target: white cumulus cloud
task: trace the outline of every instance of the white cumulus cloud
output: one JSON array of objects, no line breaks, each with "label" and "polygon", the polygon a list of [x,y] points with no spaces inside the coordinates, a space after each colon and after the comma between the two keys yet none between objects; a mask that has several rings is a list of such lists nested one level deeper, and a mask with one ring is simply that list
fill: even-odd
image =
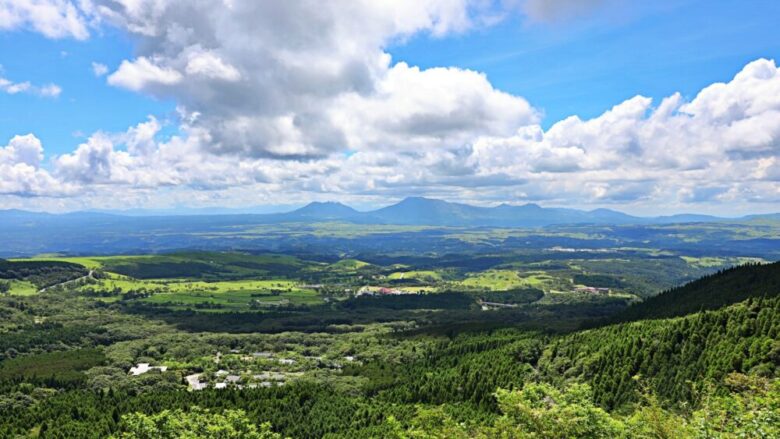
[{"label": "white cumulus cloud", "polygon": [[108,68],[105,64],[94,62],[91,63],[91,67],[93,74],[97,77],[101,77],[107,74],[109,69]]},{"label": "white cumulus cloud", "polygon": [[19,82],[15,82],[0,76],[0,91],[12,95],[23,93],[37,95],[42,97],[55,98],[59,96],[62,91],[61,87],[55,84],[51,83],[39,86],[35,85],[28,81]]},{"label": "white cumulus cloud", "polygon": [[30,29],[38,32],[49,38],[63,38],[68,37],[83,40],[89,38],[88,21],[76,4],[78,3],[68,0],[0,0],[0,30]]},{"label": "white cumulus cloud", "polygon": [[0,195],[12,195],[25,197],[36,196],[58,196],[66,192],[67,188],[60,186],[59,182],[46,171],[40,167],[44,155],[44,151],[40,140],[32,134],[14,136],[6,146],[0,147],[0,187]]},{"label": "white cumulus cloud", "polygon": [[[363,147],[377,142],[360,136],[380,137],[392,134],[394,146],[470,141],[480,134],[506,135],[508,126],[535,117],[526,100],[497,91],[479,73],[453,68],[422,70],[402,64],[393,64],[384,47],[421,32],[439,36],[468,29],[492,12],[489,2],[462,0],[364,0],[345,3],[298,1],[273,2],[204,0],[195,7],[182,2],[149,1],[104,1],[98,9],[104,20],[126,29],[140,40],[138,57],[123,61],[118,70],[108,77],[109,84],[157,96],[176,98],[186,116],[198,114],[196,125],[208,132],[212,140],[210,148],[219,153],[292,159],[322,157],[343,149]],[[381,112],[372,116],[365,111]],[[384,114],[393,120],[381,120]]]},{"label": "white cumulus cloud", "polygon": [[133,61],[123,61],[117,70],[108,77],[109,84],[135,91],[140,91],[146,89],[156,89],[160,87],[175,85],[182,80],[182,74],[174,69],[160,66],[152,60],[145,57],[140,57]]}]

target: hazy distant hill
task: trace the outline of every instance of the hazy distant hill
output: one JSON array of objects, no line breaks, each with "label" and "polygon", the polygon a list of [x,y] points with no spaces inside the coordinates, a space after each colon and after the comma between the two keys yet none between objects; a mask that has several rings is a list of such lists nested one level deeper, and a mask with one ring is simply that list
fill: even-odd
[{"label": "hazy distant hill", "polygon": [[480,207],[419,197],[410,197],[396,204],[363,214],[362,221],[374,223],[420,225],[463,226],[524,227],[536,227],[557,224],[574,224],[578,223],[613,224],[640,223],[642,219],[607,209],[599,209],[590,211],[556,208],[544,208],[535,204],[526,204],[517,206],[505,204],[494,207]]},{"label": "hazy distant hill", "polygon": [[[459,252],[476,245],[527,248],[575,247],[600,248],[616,246],[649,247],[691,251],[696,255],[705,249],[711,254],[758,256],[774,260],[780,253],[777,236],[772,234],[780,222],[776,215],[758,215],[737,219],[727,219],[698,215],[682,215],[652,218],[633,216],[607,209],[584,210],[544,207],[534,204],[481,207],[413,196],[393,205],[370,211],[359,211],[337,202],[315,202],[290,212],[261,214],[229,214],[171,215],[123,214],[90,211],[56,214],[0,209],[0,256],[19,256],[50,252],[101,254],[123,252],[157,252],[178,249],[261,249],[275,251],[317,247],[319,252],[335,251],[342,244],[351,251],[383,250],[393,249],[406,252],[433,251]],[[537,236],[525,238],[495,236],[496,242],[475,243],[441,238],[442,230],[415,231],[413,226],[476,228],[548,228]],[[315,232],[324,222],[344,224],[343,230],[349,229],[351,224],[365,232],[375,225],[411,226],[404,233],[364,235],[357,241]],[[685,223],[685,233],[672,233],[668,224]],[[574,229],[583,236],[577,239],[562,229]],[[750,235],[735,235],[745,227],[751,228]],[[549,228],[556,228],[563,234],[557,234]],[[694,228],[688,227],[696,222],[702,223]],[[721,224],[713,228],[708,224]]]},{"label": "hazy distant hill", "polygon": [[286,214],[278,214],[284,218],[294,218],[324,220],[342,220],[352,218],[361,214],[354,209],[341,203],[335,202],[313,202],[309,204]]},{"label": "hazy distant hill", "polygon": [[608,209],[583,210],[563,208],[547,208],[534,204],[514,205],[504,204],[494,207],[483,207],[420,197],[409,197],[395,204],[375,210],[361,212],[339,202],[313,202],[301,208],[289,212],[261,214],[249,213],[227,213],[217,208],[212,216],[202,209],[199,215],[147,215],[100,212],[77,212],[61,215],[13,210],[0,211],[0,225],[13,225],[23,222],[84,222],[135,223],[142,222],[151,223],[176,221],[181,224],[272,223],[318,221],[339,221],[366,224],[386,224],[475,227],[538,227],[568,224],[613,224],[617,225],[638,224],[665,224],[699,222],[780,220],[780,214],[754,215],[736,219],[728,219],[707,215],[692,214],[652,217],[639,217]]},{"label": "hazy distant hill", "polygon": [[312,203],[300,209],[287,213],[269,215],[267,219],[281,222],[304,219],[319,220],[339,220],[367,224],[383,224],[482,227],[540,227],[552,225],[575,224],[621,225],[634,224],[666,224],[702,222],[772,220],[780,219],[780,214],[756,215],[733,219],[697,214],[683,214],[654,217],[639,217],[608,209],[583,210],[564,208],[546,208],[532,203],[520,205],[501,204],[495,207],[483,207],[420,197],[408,197],[398,203],[371,211],[361,212],[339,203]]}]

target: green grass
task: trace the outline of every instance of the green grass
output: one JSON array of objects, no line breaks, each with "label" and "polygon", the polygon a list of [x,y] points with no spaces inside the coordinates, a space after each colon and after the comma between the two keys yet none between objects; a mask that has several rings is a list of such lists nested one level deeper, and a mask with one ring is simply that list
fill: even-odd
[{"label": "green grass", "polygon": [[106,279],[100,279],[95,283],[82,286],[79,290],[90,289],[120,289],[124,292],[141,289],[158,290],[163,293],[176,293],[197,292],[220,293],[235,291],[246,291],[255,292],[292,289],[298,284],[294,281],[286,280],[252,280],[218,281],[213,282],[184,280],[156,279],[142,280],[119,276]]},{"label": "green grass", "polygon": [[11,283],[11,287],[8,293],[14,296],[30,296],[36,294],[38,290],[36,286],[30,282],[26,281],[13,280],[9,282]]},{"label": "green grass", "polygon": [[[106,297],[100,296],[97,300],[114,301],[121,299],[121,294],[146,292],[152,296],[133,300],[178,309],[194,308],[205,311],[228,311],[249,310],[256,301],[255,306],[270,305],[311,305],[324,303],[323,299],[315,290],[299,288],[298,273],[324,270],[337,272],[352,273],[371,264],[353,259],[346,259],[330,265],[302,260],[291,256],[271,254],[253,255],[238,253],[199,252],[156,255],[90,257],[64,257],[53,255],[40,256],[32,260],[52,260],[72,262],[91,269],[102,269],[106,277],[78,287],[76,291],[89,292],[115,291],[117,295]],[[35,294],[35,289],[31,284],[14,282],[12,294]]]},{"label": "green grass", "polygon": [[469,288],[473,288],[485,290],[502,291],[518,288],[536,288],[544,290],[555,280],[553,277],[543,272],[534,272],[522,273],[512,270],[488,270],[474,274],[459,282],[459,285]]},{"label": "green grass", "polygon": [[413,270],[415,271],[395,272],[388,276],[388,279],[394,280],[407,279],[414,279],[426,282],[437,282],[442,281],[442,277],[440,273],[432,270]]},{"label": "green grass", "polygon": [[[287,303],[291,305],[309,305],[323,303],[322,297],[314,290],[298,288],[295,282],[284,280],[248,280],[244,281],[231,281],[209,282],[190,281],[172,282],[148,281],[142,284],[149,286],[153,285],[165,291],[140,300],[141,302],[171,307],[173,309],[181,309],[201,305],[201,309],[209,309],[208,305],[215,305],[214,310],[236,311],[249,309],[252,301],[271,304],[278,303]],[[138,285],[140,281],[133,281]]]},{"label": "green grass", "polygon": [[704,268],[727,267],[737,265],[741,265],[750,262],[765,262],[759,258],[737,257],[701,257],[679,256],[689,265],[698,268]]},{"label": "green grass", "polygon": [[369,263],[355,259],[344,259],[339,261],[328,266],[328,270],[338,272],[350,272],[355,271],[370,265]]}]

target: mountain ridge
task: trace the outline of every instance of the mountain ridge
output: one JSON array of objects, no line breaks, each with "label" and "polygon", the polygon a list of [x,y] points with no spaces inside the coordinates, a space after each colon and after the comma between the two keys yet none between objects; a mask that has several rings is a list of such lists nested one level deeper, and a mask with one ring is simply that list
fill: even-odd
[{"label": "mountain ridge", "polygon": [[478,206],[423,197],[407,197],[397,203],[369,211],[359,211],[343,203],[332,201],[321,202],[317,201],[287,212],[273,213],[222,213],[216,208],[214,214],[205,209],[199,214],[168,214],[132,215],[108,211],[79,211],[61,214],[28,211],[17,209],[0,210],[0,224],[16,220],[33,221],[55,221],[63,219],[76,220],[80,218],[100,218],[117,220],[147,218],[153,219],[174,218],[189,218],[193,221],[202,222],[208,217],[220,222],[232,217],[262,223],[341,221],[362,224],[384,224],[473,227],[541,227],[553,225],[572,225],[583,224],[606,225],[644,225],[701,222],[780,220],[780,213],[751,215],[735,218],[730,218],[688,213],[651,217],[641,217],[606,208],[587,210],[556,207],[543,207],[534,203],[515,205],[505,203],[491,207]]}]

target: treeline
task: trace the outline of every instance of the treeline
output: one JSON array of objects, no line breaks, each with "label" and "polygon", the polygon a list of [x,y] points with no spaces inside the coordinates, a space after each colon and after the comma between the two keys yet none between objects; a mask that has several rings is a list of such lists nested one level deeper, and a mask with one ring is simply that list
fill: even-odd
[{"label": "treeline", "polygon": [[475,305],[475,298],[463,293],[439,293],[437,294],[413,294],[370,296],[365,295],[343,301],[338,306],[344,309],[349,310],[368,308],[377,308],[401,310],[408,309],[467,309]]},{"label": "treeline", "polygon": [[138,279],[189,278],[194,278],[198,279],[204,277],[212,276],[217,278],[228,273],[226,270],[222,270],[218,267],[204,262],[194,261],[181,262],[177,261],[158,260],[152,259],[151,262],[136,260],[129,262],[122,260],[119,262],[109,261],[105,263],[105,270]]},{"label": "treeline", "polygon": [[207,281],[212,280],[282,278],[294,276],[311,264],[291,256],[276,254],[259,254],[255,255],[235,252],[202,252],[195,251],[163,254],[140,258],[129,257],[125,258],[112,258],[102,262],[106,271],[122,274],[138,279],[156,279],[193,278]]},{"label": "treeline", "polygon": [[597,274],[575,274],[573,277],[573,283],[580,284],[592,287],[603,288],[622,288],[624,285],[622,281],[612,276]]},{"label": "treeline", "polygon": [[11,261],[0,259],[0,279],[13,280],[26,280],[31,282],[39,288],[43,288],[88,275],[88,270],[81,265],[60,261]]},{"label": "treeline", "polygon": [[0,338],[0,361],[6,358],[13,358],[19,354],[42,349],[61,350],[64,346],[83,345],[107,345],[120,340],[111,336],[106,328],[86,324],[65,326],[59,323],[44,322],[38,325],[20,328],[12,332],[4,332]]},{"label": "treeline", "polygon": [[86,376],[81,372],[104,363],[105,358],[102,352],[96,349],[80,349],[69,351],[44,353],[13,358],[0,362],[0,384],[5,385],[22,382],[40,385],[50,388],[75,388],[86,381]]},{"label": "treeline", "polygon": [[[400,299],[386,298],[361,298],[353,308],[342,307],[342,303],[288,306],[266,311],[204,313],[193,310],[172,310],[167,307],[138,302],[120,302],[124,312],[170,323],[179,329],[194,332],[214,332],[247,333],[253,332],[274,333],[293,331],[300,332],[334,332],[333,325],[352,325],[399,321],[415,321],[419,326],[419,334],[446,335],[468,331],[481,331],[487,328],[506,327],[516,327],[533,330],[568,331],[579,328],[585,322],[614,314],[626,306],[626,299],[609,297],[598,297],[588,302],[567,303],[546,305],[522,304],[516,308],[487,311],[482,311],[474,305],[478,295],[464,292],[466,298],[460,297],[453,303],[447,303],[436,297],[442,293],[437,294],[396,296]],[[486,298],[492,297],[490,293],[485,293]]]},{"label": "treeline", "polygon": [[780,382],[738,374],[731,374],[723,381],[729,392],[716,395],[707,392],[700,407],[682,412],[670,411],[661,406],[653,393],[643,393],[642,402],[623,412],[611,414],[594,404],[589,386],[575,383],[558,388],[545,383],[526,383],[523,388],[514,391],[499,389],[495,394],[502,415],[484,420],[463,419],[444,407],[419,407],[415,416],[409,421],[403,423],[390,418],[384,423],[392,428],[382,437],[399,438],[490,439],[495,438],[580,438],[647,439],[671,438],[680,439],[743,438],[780,438]]},{"label": "treeline", "polygon": [[542,290],[534,288],[518,288],[505,291],[493,291],[485,293],[476,293],[481,300],[491,302],[517,304],[532,303],[544,297],[544,293]]}]

